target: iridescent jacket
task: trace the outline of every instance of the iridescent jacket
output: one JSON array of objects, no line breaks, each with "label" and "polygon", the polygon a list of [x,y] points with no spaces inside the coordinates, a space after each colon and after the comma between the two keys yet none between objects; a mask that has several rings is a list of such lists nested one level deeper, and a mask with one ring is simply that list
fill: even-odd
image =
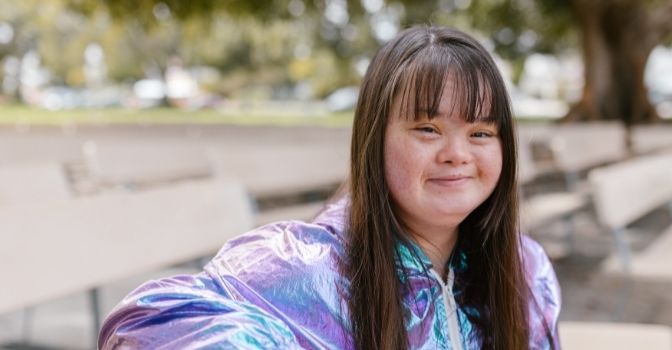
[{"label": "iridescent jacket", "polygon": [[[98,342],[100,349],[347,349],[353,347],[347,310],[348,280],[339,273],[339,263],[344,257],[344,225],[347,200],[341,200],[326,207],[312,223],[293,221],[274,223],[251,231],[227,242],[216,256],[196,275],[186,275],[147,282],[128,295],[107,317],[101,330]],[[399,244],[400,257],[396,268],[405,270],[411,290],[402,297],[408,316],[406,324],[411,349],[480,349],[481,340],[466,316],[466,310],[454,301],[453,293],[454,267],[450,266],[448,282],[444,283],[432,270],[431,262],[418,247]],[[531,283],[534,300],[530,300],[530,349],[551,349],[551,342],[558,350],[557,320],[560,309],[560,291],[552,266],[540,246],[529,238],[523,237],[523,254],[527,276]]]}]

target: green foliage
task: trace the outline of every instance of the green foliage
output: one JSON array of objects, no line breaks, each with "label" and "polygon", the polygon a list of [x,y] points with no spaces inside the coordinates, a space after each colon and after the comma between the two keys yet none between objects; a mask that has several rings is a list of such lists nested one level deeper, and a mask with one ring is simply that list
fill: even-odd
[{"label": "green foliage", "polygon": [[507,0],[503,1],[483,0],[474,0],[473,4],[467,10],[472,20],[472,25],[489,34],[495,45],[498,53],[507,59],[514,60],[535,52],[549,53],[561,51],[571,47],[576,47],[577,40],[568,0]]},{"label": "green foliage", "polygon": [[271,125],[284,126],[311,125],[333,127],[346,127],[352,124],[352,112],[344,112],[310,115],[294,115],[290,114],[276,115],[268,112],[238,111],[223,113],[217,110],[210,110],[186,111],[173,108],[157,108],[136,110],[120,109],[89,110],[85,109],[62,111],[51,111],[45,114],[45,111],[24,106],[14,105],[0,105],[0,126],[9,126],[19,128],[24,128],[33,125],[69,125],[73,126],[89,124],[144,124],[149,123],[178,124],[218,124],[241,125]]},{"label": "green foliage", "polygon": [[[162,74],[171,58],[180,57],[187,66],[212,66],[220,72],[222,82],[209,87],[228,95],[244,86],[257,84],[288,85],[307,79],[319,97],[338,87],[357,83],[359,78],[354,66],[357,61],[371,56],[379,45],[372,29],[375,14],[366,12],[360,0],[346,0],[349,19],[345,25],[330,23],[324,15],[329,0],[53,0],[47,2],[36,0],[11,1],[0,0],[0,20],[12,21],[18,37],[11,45],[0,45],[0,57],[12,52],[20,56],[31,48],[38,50],[57,81],[74,85],[82,85],[83,48],[94,41],[103,47],[109,79],[117,81],[134,80],[145,76]],[[578,47],[578,38],[569,0],[386,0],[385,10],[392,9],[401,15],[397,21],[402,28],[416,23],[430,23],[454,26],[474,33],[492,43],[497,53],[520,68],[523,57],[535,52],[551,53]],[[669,0],[646,0],[653,5]]]}]

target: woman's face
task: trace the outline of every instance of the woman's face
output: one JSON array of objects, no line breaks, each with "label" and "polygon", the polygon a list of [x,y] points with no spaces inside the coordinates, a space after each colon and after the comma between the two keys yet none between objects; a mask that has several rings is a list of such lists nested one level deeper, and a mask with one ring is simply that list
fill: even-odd
[{"label": "woman's face", "polygon": [[454,230],[464,218],[489,197],[498,182],[502,166],[502,147],[496,125],[486,122],[467,123],[459,113],[460,108],[453,108],[456,102],[450,92],[453,87],[452,80],[448,80],[439,105],[439,115],[430,120],[426,115],[415,122],[412,117],[401,115],[401,99],[396,97],[387,124],[384,148],[385,176],[398,216],[405,227],[414,233],[426,235],[437,231]]}]

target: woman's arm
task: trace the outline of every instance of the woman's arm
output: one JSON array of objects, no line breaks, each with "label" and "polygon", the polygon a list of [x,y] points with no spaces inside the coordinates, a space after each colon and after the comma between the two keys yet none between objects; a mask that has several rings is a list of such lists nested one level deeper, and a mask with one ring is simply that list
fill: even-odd
[{"label": "woman's arm", "polygon": [[99,349],[188,349],[213,347],[225,349],[239,349],[296,348],[296,340],[293,334],[283,322],[254,305],[232,299],[219,287],[207,273],[204,272],[193,276],[180,276],[147,282],[129,295],[115,308],[105,321],[100,333],[98,343]]}]

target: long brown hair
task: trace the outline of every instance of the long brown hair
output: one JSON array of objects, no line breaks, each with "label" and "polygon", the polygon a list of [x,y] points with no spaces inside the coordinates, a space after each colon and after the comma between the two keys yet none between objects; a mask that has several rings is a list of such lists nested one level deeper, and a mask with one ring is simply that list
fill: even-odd
[{"label": "long brown hair", "polygon": [[348,220],[348,244],[344,272],[350,281],[349,311],[355,346],[359,349],[407,349],[408,343],[401,297],[406,288],[400,281],[395,268],[396,242],[409,242],[395,214],[384,173],[384,146],[385,130],[393,100],[400,96],[408,111],[415,111],[416,119],[420,108],[437,109],[449,73],[459,88],[453,92],[461,103],[457,107],[466,121],[474,121],[485,107],[490,117],[497,124],[502,145],[503,163],[501,174],[493,193],[460,224],[458,242],[453,253],[458,252],[468,260],[468,267],[457,277],[456,288],[460,288],[458,304],[478,311],[466,314],[475,326],[484,348],[513,350],[527,348],[529,336],[527,316],[528,291],[521,260],[520,239],[517,227],[516,146],[511,108],[504,83],[490,55],[476,40],[464,33],[450,28],[421,26],[408,29],[382,47],[374,57],[363,80],[355,113],[351,149],[350,195],[351,205]]}]

